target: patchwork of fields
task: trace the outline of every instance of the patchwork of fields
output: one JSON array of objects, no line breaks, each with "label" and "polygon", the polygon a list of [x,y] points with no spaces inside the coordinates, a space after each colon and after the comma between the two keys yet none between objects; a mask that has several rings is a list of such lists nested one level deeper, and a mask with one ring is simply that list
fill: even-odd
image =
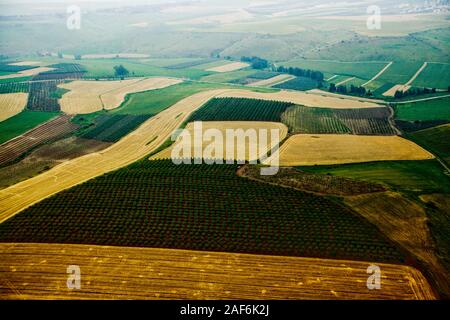
[{"label": "patchwork of fields", "polygon": [[[5,65],[0,85],[0,169],[0,252],[7,258],[0,268],[15,268],[21,272],[4,271],[25,296],[33,297],[40,290],[50,290],[49,296],[56,298],[100,298],[110,291],[118,298],[130,298],[124,291],[141,286],[133,298],[224,298],[265,298],[378,298],[433,299],[434,295],[419,271],[407,266],[386,265],[384,281],[390,290],[373,294],[357,286],[367,278],[365,262],[408,264],[417,260],[429,262],[433,273],[445,275],[436,256],[426,250],[444,239],[436,216],[430,223],[434,241],[426,225],[428,210],[443,210],[438,206],[423,207],[405,196],[444,195],[450,192],[450,184],[444,168],[449,161],[448,125],[436,126],[450,120],[449,98],[397,103],[385,108],[384,101],[355,96],[350,97],[318,90],[317,81],[266,70],[258,71],[244,63],[210,58],[151,59],[145,57],[94,58],[70,63],[62,59]],[[170,146],[168,141],[173,131],[181,126],[193,133],[193,121],[203,121],[203,130],[215,129],[222,133],[229,129],[278,129],[284,142],[280,149],[280,165],[284,167],[275,178],[262,179],[251,174],[251,170],[259,170],[261,166],[216,165],[176,166],[169,159],[173,150],[180,147],[179,141]],[[362,61],[352,62],[301,59],[282,64],[324,72],[329,83],[367,87],[378,97],[398,85],[448,89],[447,63]],[[79,253],[93,280],[89,297],[58,290],[60,280],[52,268],[68,258],[63,250],[70,246]],[[124,270],[124,284],[118,287],[96,283],[99,271],[106,268],[102,261],[94,262],[90,254],[101,256],[106,248],[93,245],[125,246],[106,250],[130,257],[131,265],[113,256],[105,258]],[[167,263],[175,263],[164,276],[140,277],[139,283],[127,275],[148,260],[155,261],[151,268],[168,268]],[[52,280],[45,289],[30,280],[34,259],[47,258],[44,273]],[[97,79],[112,76],[112,66],[123,63],[134,75],[154,75],[159,77],[109,81]],[[238,140],[236,153],[230,158],[211,153],[211,158],[250,159],[248,142]],[[344,288],[340,280],[330,278],[330,271],[346,273],[343,279],[351,279]],[[410,232],[405,232],[403,206],[410,208]],[[0,295],[10,298],[18,296],[8,288],[0,284]],[[223,283],[221,279],[240,274],[240,283]],[[246,268],[257,261],[262,278]],[[384,206],[393,206],[386,210],[390,223],[378,217]],[[198,282],[196,277],[207,266],[206,281]],[[342,203],[323,195],[347,197]],[[189,149],[193,158],[203,150],[193,148]],[[37,254],[24,257],[23,250],[33,250]],[[95,253],[87,253],[86,247],[73,243],[90,245]],[[219,268],[226,259],[230,270]],[[20,285],[23,281],[32,283],[29,289]],[[183,274],[187,285],[178,285]],[[166,292],[162,288],[169,285],[175,289]],[[404,139],[396,124],[407,133]],[[44,250],[56,253],[51,258]],[[107,272],[102,280],[110,281]],[[194,259],[190,264],[183,259]]]}]

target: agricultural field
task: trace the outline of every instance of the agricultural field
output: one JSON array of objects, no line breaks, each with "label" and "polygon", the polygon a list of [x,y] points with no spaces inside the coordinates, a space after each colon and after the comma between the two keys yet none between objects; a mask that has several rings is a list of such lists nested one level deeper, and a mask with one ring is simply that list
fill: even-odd
[{"label": "agricultural field", "polygon": [[[54,299],[151,299],[284,299],[403,299],[408,300],[436,299],[431,288],[421,273],[412,267],[388,264],[381,264],[383,272],[382,287],[389,290],[367,290],[365,284],[367,276],[367,262],[288,257],[164,249],[96,246],[89,245],[33,244],[13,244],[5,243],[0,245],[0,251],[3,257],[0,266],[0,271],[9,279],[7,287],[2,281],[0,285],[0,294],[4,299],[43,298],[50,297]],[[66,276],[59,271],[61,265],[71,265],[74,254],[83,272],[84,290],[65,290]],[[53,279],[43,286],[37,279]],[[15,292],[11,287],[18,288]]]},{"label": "agricultural field", "polygon": [[295,77],[294,79],[283,82],[281,84],[277,84],[273,86],[275,88],[293,90],[305,91],[317,88],[319,87],[319,82],[315,80],[309,78],[303,77]]},{"label": "agricultural field", "polygon": [[9,165],[0,168],[0,190],[35,176],[49,170],[54,167],[66,161],[105,149],[111,145],[111,143],[79,138],[71,135],[69,138],[61,139],[54,142],[48,142],[43,145],[36,148],[27,153],[23,158]]},{"label": "agricultural field", "polygon": [[396,131],[389,123],[390,112],[388,108],[345,109],[312,108],[300,106],[292,106],[285,111],[281,117],[281,121],[286,124],[292,133],[329,134],[345,134],[368,135],[395,135]]},{"label": "agricultural field", "polygon": [[[260,86],[276,87],[276,86],[294,79],[294,76],[282,74],[263,80],[261,80],[251,81],[250,85],[255,87]],[[247,80],[251,80],[256,79],[252,77],[254,76],[247,78]]]},{"label": "agricultural field", "polygon": [[222,73],[218,73],[205,76],[200,79],[200,80],[205,82],[222,83],[232,83],[248,77],[254,74],[256,70],[239,70],[235,71]]},{"label": "agricultural field", "polygon": [[29,91],[29,95],[27,105],[28,110],[36,111],[53,112],[57,112],[61,110],[60,104],[59,104],[57,95],[56,97],[55,93],[58,89],[58,85],[62,83],[62,80],[50,80],[47,81],[30,82]]},{"label": "agricultural field", "polygon": [[0,123],[0,145],[7,141],[22,134],[47,121],[57,116],[60,113],[54,112],[36,112],[25,110],[18,114],[1,122]]},{"label": "agricultural field", "polygon": [[281,116],[286,109],[292,106],[291,103],[263,100],[239,98],[215,98],[203,106],[198,110],[192,114],[188,121],[258,121],[281,122]]},{"label": "agricultural field", "polygon": [[6,164],[13,161],[28,151],[36,147],[37,146],[50,141],[58,139],[74,132],[79,127],[70,122],[70,116],[62,115],[54,119],[36,127],[22,135],[8,141],[0,146],[0,166],[4,166]]},{"label": "agricultural field", "polygon": [[28,93],[0,93],[0,122],[12,117],[20,113],[26,107],[28,98]]},{"label": "agricultural field", "polygon": [[148,120],[149,116],[143,115],[138,116],[130,115],[125,115],[118,114],[114,115],[101,115],[95,119],[95,124],[93,128],[86,131],[79,137],[89,139],[94,139],[99,141],[108,142],[116,142],[130,132],[134,130],[140,125],[147,120]]},{"label": "agricultural field", "polygon": [[231,62],[224,65],[219,66],[207,69],[206,71],[222,73],[230,72],[235,71],[246,68],[250,66],[248,63],[238,62]]},{"label": "agricultural field", "polygon": [[11,79],[16,78],[29,77],[37,75],[41,73],[46,72],[53,70],[52,68],[44,67],[38,67],[36,68],[28,69],[14,73],[9,74],[0,76],[0,80],[5,79]]},{"label": "agricultural field", "polygon": [[[414,143],[410,141],[397,136],[365,136],[347,135],[299,134],[290,137],[280,148],[279,162],[281,166],[307,166],[337,164],[354,163],[377,161],[398,160],[422,160],[435,158],[434,156]],[[272,160],[270,157],[265,163],[270,164]]]},{"label": "agricultural field", "polygon": [[287,91],[283,90],[276,92],[258,92],[246,90],[240,90],[230,90],[220,95],[219,97],[255,99],[273,101],[279,101],[311,107],[317,107],[338,109],[369,108],[378,108],[382,105],[377,104],[377,101],[373,101],[366,99],[355,97],[344,97],[346,96],[332,94],[328,95],[326,92],[318,94],[314,92]]},{"label": "agricultural field", "polygon": [[[142,124],[131,134],[126,136],[101,153],[94,153],[68,161],[62,165],[56,167],[37,176],[0,191],[0,205],[3,209],[0,214],[0,221],[4,221],[30,205],[61,191],[106,173],[123,167],[143,158],[153,152],[157,151],[171,136],[173,131],[178,128],[186,121],[190,114],[211,99],[228,91],[224,89],[218,89],[198,93],[183,99],[158,114]],[[34,193],[26,192],[33,187]]]},{"label": "agricultural field", "polygon": [[32,78],[36,81],[43,80],[50,80],[77,79],[81,79],[86,71],[85,71],[84,67],[78,64],[70,63],[60,63],[58,64],[54,64],[47,66],[53,70],[42,72]]},{"label": "agricultural field", "polygon": [[377,80],[387,83],[400,84],[404,85],[411,79],[422,66],[424,62],[416,61],[413,62],[409,61],[395,61]]},{"label": "agricultural field", "polygon": [[450,121],[450,97],[440,98],[431,100],[396,104],[394,108],[395,110],[395,115],[396,119],[408,121],[428,121],[443,120]]},{"label": "agricultural field", "polygon": [[281,64],[288,67],[297,67],[305,69],[315,70],[335,75],[340,75],[350,77],[357,77],[363,79],[370,80],[386,66],[389,62],[371,61],[363,62],[355,61],[349,62],[335,61],[313,60],[294,60]]},{"label": "agricultural field", "polygon": [[445,192],[450,192],[450,178],[445,174],[442,166],[435,160],[425,160],[423,161],[385,161],[356,164],[351,164],[328,166],[316,166],[300,167],[299,169],[306,172],[347,178],[374,183],[381,184],[395,191],[410,192],[421,194]]},{"label": "agricultural field", "polygon": [[[237,165],[174,165],[171,160],[152,161],[144,160],[108,174],[61,192],[34,205],[4,222],[0,226],[0,242],[79,243],[106,245],[141,246],[164,248],[301,256],[308,257],[335,258],[385,262],[403,262],[406,258],[403,253],[379,234],[377,230],[343,206],[326,198],[298,191],[242,179],[236,175]],[[51,218],[58,211],[58,224]],[[167,221],[172,221],[168,227]]]},{"label": "agricultural field", "polygon": [[[220,131],[223,137],[226,137],[226,130],[242,130],[252,136],[252,132],[256,134],[257,140],[252,145],[247,137],[240,139],[239,135],[233,138],[233,153],[229,150],[229,141],[227,140],[202,141],[202,145],[197,146],[199,141],[195,139],[195,127],[192,122],[188,124],[185,129],[189,132],[191,138],[183,138],[179,136],[176,142],[170,147],[153,156],[151,159],[169,159],[173,158],[172,153],[181,155],[176,158],[182,159],[201,158],[220,161],[227,160],[250,161],[255,161],[267,156],[267,153],[275,147],[279,142],[284,140],[288,133],[288,129],[284,124],[272,122],[242,121],[205,121],[201,123],[202,128],[201,132],[202,136],[206,132],[211,129]],[[279,141],[271,141],[271,130],[277,130],[279,137]],[[268,140],[263,144],[261,136],[265,137]],[[180,150],[180,152],[175,151]]]},{"label": "agricultural field", "polygon": [[435,88],[439,89],[443,89],[447,90],[450,85],[450,64],[446,63],[432,63],[428,62],[427,66],[414,81],[412,85],[419,87]]},{"label": "agricultural field", "polygon": [[449,124],[440,126],[433,128],[422,130],[408,135],[408,137],[423,147],[430,151],[434,153],[444,161],[448,164],[450,164],[450,142],[448,138],[450,133],[450,125]]},{"label": "agricultural field", "polygon": [[69,114],[84,114],[99,111],[104,109],[109,110],[114,109],[119,107],[125,99],[126,95],[132,93],[158,89],[173,85],[182,82],[180,80],[165,78],[153,78],[141,79],[140,78],[127,80],[117,81],[76,81],[60,85],[59,87],[70,91],[64,95],[60,101],[61,105],[61,110]]},{"label": "agricultural field", "polygon": [[260,166],[254,165],[246,165],[238,170],[238,175],[247,178],[258,181],[292,188],[308,192],[324,195],[351,196],[355,195],[381,192],[386,191],[385,187],[380,184],[356,180],[343,177],[320,173],[308,172],[309,167],[304,170],[293,168],[281,167],[276,175],[262,176]]},{"label": "agricultural field", "polygon": [[29,90],[29,84],[25,82],[20,82],[2,83],[0,81],[0,94],[9,93],[16,93],[20,92],[27,93]]}]

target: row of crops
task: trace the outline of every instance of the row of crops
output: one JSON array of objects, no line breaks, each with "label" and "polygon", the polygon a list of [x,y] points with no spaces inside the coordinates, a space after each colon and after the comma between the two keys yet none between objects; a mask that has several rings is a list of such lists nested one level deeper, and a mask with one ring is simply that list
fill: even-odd
[{"label": "row of crops", "polygon": [[31,69],[36,68],[36,66],[26,66],[12,65],[8,64],[0,63],[0,72],[6,72],[15,73]]},{"label": "row of crops", "polygon": [[49,68],[53,68],[55,70],[52,70],[40,73],[33,78],[33,80],[53,80],[74,79],[78,79],[82,78],[86,71],[84,67],[78,64],[72,63],[62,63],[58,64],[54,64],[49,66]]},{"label": "row of crops", "polygon": [[30,82],[29,87],[29,96],[27,105],[27,109],[35,111],[60,111],[60,106],[58,102],[58,97],[54,94],[58,90],[57,86],[63,81],[59,80],[56,80],[54,81],[48,81]]},{"label": "row of crops", "polygon": [[34,205],[0,225],[0,242],[79,243],[105,245],[137,246],[235,252],[351,259],[370,261],[402,262],[405,258],[398,248],[383,237],[375,227],[360,218],[346,207],[324,197],[241,178],[236,175],[237,165],[174,165],[171,160],[151,161],[145,160],[71,188]]},{"label": "row of crops", "polygon": [[7,83],[1,83],[0,86],[0,94],[9,93],[13,93],[22,92],[27,93],[29,90],[29,83],[25,82],[9,82]]},{"label": "row of crops", "polygon": [[135,129],[150,117],[149,115],[141,115],[137,116],[133,115],[100,115],[95,121],[94,127],[88,130],[81,135],[82,138],[89,139],[93,139],[106,142],[115,142],[119,140],[124,136]]},{"label": "row of crops", "polygon": [[396,131],[391,125],[389,121],[390,113],[389,109],[381,107],[379,108],[355,109],[338,109],[316,108],[310,108],[302,106],[293,106],[286,111],[282,116],[282,122],[286,124],[293,133],[301,133],[330,134],[336,133],[341,134],[374,135],[395,135]]},{"label": "row of crops", "polygon": [[281,116],[285,110],[294,104],[283,102],[241,98],[215,98],[206,103],[203,107],[198,110],[190,117],[189,121],[264,121],[281,122]]},{"label": "row of crops", "polygon": [[216,98],[211,100],[193,114],[188,121],[265,121],[282,122],[287,125],[291,132],[296,133],[331,134],[383,135],[395,135],[396,132],[389,122],[390,112],[388,108],[345,109],[313,108],[295,105],[290,103],[252,99],[240,98]]}]

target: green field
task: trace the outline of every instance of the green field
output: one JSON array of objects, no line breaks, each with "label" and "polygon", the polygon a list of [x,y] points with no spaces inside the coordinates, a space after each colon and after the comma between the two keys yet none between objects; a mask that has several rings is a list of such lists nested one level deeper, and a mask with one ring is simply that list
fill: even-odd
[{"label": "green field", "polygon": [[374,76],[382,69],[386,66],[388,62],[347,62],[333,61],[311,60],[293,60],[288,62],[280,64],[290,67],[298,67],[304,69],[309,69],[334,74],[348,76],[355,76],[359,78],[369,80]]},{"label": "green field", "polygon": [[449,141],[450,133],[450,125],[444,125],[438,127],[427,129],[410,134],[408,137],[426,149],[434,153],[441,158],[448,164],[450,165],[450,139]]},{"label": "green field", "polygon": [[222,83],[231,82],[245,78],[250,76],[255,73],[255,70],[239,70],[237,71],[228,72],[222,73],[217,73],[210,75],[201,78],[201,81]]},{"label": "green field", "polygon": [[423,61],[418,61],[414,62],[411,61],[403,62],[396,61],[376,80],[381,82],[397,84],[406,84],[414,75],[420,68],[423,64]]},{"label": "green field", "polygon": [[423,193],[450,193],[450,177],[445,175],[443,167],[435,160],[426,160],[424,161],[388,161],[359,164],[338,165],[330,166],[299,167],[303,171],[314,173],[327,174],[366,181],[368,182],[379,183],[400,191]]},{"label": "green field", "polygon": [[395,135],[396,131],[391,127],[388,120],[390,113],[387,108],[348,109],[311,108],[302,106],[294,106],[289,108],[283,113],[281,118],[283,123],[287,125],[290,131],[294,133],[315,134],[345,134],[368,135]]},{"label": "green field", "polygon": [[28,81],[32,79],[32,77],[18,77],[16,78],[0,79],[0,84],[5,83],[10,83],[21,82]]},{"label": "green field", "polygon": [[313,89],[318,88],[319,84],[318,81],[309,78],[303,77],[297,77],[293,79],[273,86],[273,88],[285,89],[292,90],[305,91]]},{"label": "green field", "polygon": [[292,103],[241,98],[214,98],[192,114],[188,121],[258,121],[281,122],[281,117],[284,111],[293,105]]},{"label": "green field", "polygon": [[176,165],[170,160],[154,161],[142,160],[127,167],[107,174],[61,192],[30,207],[0,225],[0,242],[75,243],[94,245],[114,245],[265,254],[350,259],[367,261],[404,262],[405,255],[383,236],[378,229],[341,204],[328,198],[278,186],[270,185],[236,176],[237,165]]},{"label": "green field", "polygon": [[436,63],[428,63],[427,67],[420,74],[413,83],[414,86],[421,87],[433,88],[442,89],[448,89],[450,86],[450,64]]},{"label": "green field", "polygon": [[151,62],[142,62],[137,60],[123,59],[93,59],[91,60],[85,60],[75,61],[86,69],[85,77],[90,78],[113,77],[114,73],[113,67],[117,65],[122,65],[129,70],[131,76],[165,76],[183,78],[197,79],[212,73],[190,68],[182,69],[172,69],[151,65]]},{"label": "green field", "polygon": [[430,120],[450,120],[450,98],[445,98],[425,101],[402,104],[397,104],[394,109],[395,109],[395,113],[396,119],[403,120],[414,121],[419,120],[423,121]]},{"label": "green field", "polygon": [[22,111],[22,112],[4,121],[0,122],[0,144],[3,143],[32,129],[38,125],[43,123],[58,115],[58,112],[44,112]]}]

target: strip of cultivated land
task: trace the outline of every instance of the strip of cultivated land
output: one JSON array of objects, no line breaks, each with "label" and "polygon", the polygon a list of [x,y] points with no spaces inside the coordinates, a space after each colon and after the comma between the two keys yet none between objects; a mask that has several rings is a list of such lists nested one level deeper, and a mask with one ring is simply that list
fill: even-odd
[{"label": "strip of cultivated land", "polygon": [[70,122],[70,116],[62,115],[50,121],[38,126],[22,135],[15,138],[1,145],[0,146],[0,165],[3,165],[14,160],[21,155],[39,145],[49,141],[55,140],[73,132],[78,128],[78,126]]},{"label": "strip of cultivated land", "polygon": [[27,104],[28,94],[20,92],[18,93],[10,93],[0,94],[0,122],[5,120],[19,113],[24,109]]},{"label": "strip of cultivated land", "polygon": [[[388,160],[422,160],[435,158],[434,156],[414,143],[410,141],[397,136],[366,136],[344,135],[321,135],[300,134],[291,137],[280,147],[280,166],[320,165],[352,163]],[[271,159],[269,159],[265,162],[270,163]]]},{"label": "strip of cultivated land", "polygon": [[234,63],[229,63],[224,65],[212,68],[206,70],[204,71],[209,71],[222,73],[234,71],[239,70],[250,66],[249,65],[248,63],[238,62],[232,62]]},{"label": "strip of cultivated land", "polygon": [[105,173],[120,168],[138,160],[155,150],[171,136],[172,132],[180,126],[189,116],[192,112],[212,98],[228,91],[224,89],[203,92],[193,95],[180,101],[168,109],[164,110],[156,116],[148,120],[135,131],[128,135],[112,146],[101,152],[88,155],[66,162],[40,175],[0,191],[0,222],[29,206],[51,195]]},{"label": "strip of cultivated land", "polygon": [[[280,142],[284,140],[288,133],[288,129],[284,124],[271,122],[224,121],[212,122],[202,122],[202,131],[199,133],[194,133],[194,123],[189,123],[186,128],[190,134],[190,138],[183,138],[180,136],[174,144],[151,158],[152,159],[171,159],[173,150],[185,149],[186,153],[176,151],[174,155],[181,154],[175,158],[200,158],[221,160],[225,159],[230,160],[246,160],[248,161],[261,159]],[[203,146],[196,146],[195,134],[201,134],[204,138],[204,133],[209,129],[219,130],[223,139],[216,139],[214,138],[210,141],[203,141]],[[247,136],[241,136],[240,133],[235,137],[233,136],[232,144],[234,152],[227,155],[228,148],[226,137],[226,130],[233,130],[234,133],[237,130],[243,130],[243,135],[248,134]],[[271,141],[271,130],[277,130],[279,137],[279,141]],[[252,131],[256,139],[250,143],[248,137],[253,137]],[[266,143],[262,145],[261,135],[267,139]],[[254,149],[254,154],[249,151]]]},{"label": "strip of cultivated land", "polygon": [[321,107],[341,109],[358,108],[369,108],[380,107],[380,105],[369,101],[362,101],[350,99],[342,99],[337,97],[327,96],[311,93],[288,91],[280,90],[282,91],[271,93],[262,93],[243,90],[231,90],[217,97],[247,98],[288,102],[311,107]]},{"label": "strip of cultivated land", "polygon": [[117,108],[124,101],[126,94],[164,88],[182,82],[182,80],[163,78],[148,78],[144,79],[134,79],[119,81],[75,81],[65,84],[58,85],[59,87],[71,91],[63,95],[60,100],[61,110],[68,114],[83,114],[95,112],[104,109],[109,110]]},{"label": "strip of cultivated land", "polygon": [[2,76],[0,76],[0,79],[7,79],[23,77],[32,76],[36,75],[40,73],[46,72],[54,70],[54,68],[42,67],[37,67],[39,68],[34,68],[26,70],[20,71],[20,72]]},{"label": "strip of cultivated land", "polygon": [[265,79],[251,83],[250,86],[256,86],[254,87],[263,86],[272,86],[280,84],[286,82],[295,78],[294,76],[285,74],[283,74],[267,79]]},{"label": "strip of cultivated land", "polygon": [[[259,255],[144,248],[114,247],[83,245],[36,244],[0,244],[0,298],[5,299],[217,299],[403,299],[413,300],[435,299],[430,286],[420,272],[411,267],[387,264],[377,264],[382,270],[381,290],[369,290],[366,284],[368,275],[366,271],[371,263],[367,262]],[[67,276],[66,270],[69,265],[79,265],[81,273],[81,290],[67,290]]]}]

